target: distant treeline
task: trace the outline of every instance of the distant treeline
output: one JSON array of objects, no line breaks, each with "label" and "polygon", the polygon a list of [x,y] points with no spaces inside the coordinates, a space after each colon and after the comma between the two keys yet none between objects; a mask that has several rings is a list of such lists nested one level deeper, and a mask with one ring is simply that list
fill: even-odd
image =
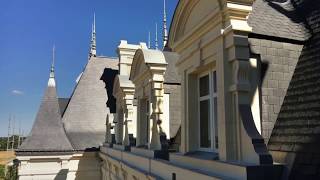
[{"label": "distant treeline", "polygon": [[[0,137],[0,151],[2,151],[7,150],[7,144],[8,138],[6,137]],[[11,149],[12,145],[12,141],[14,136],[14,144],[13,148],[16,149],[18,148],[19,136],[15,135],[10,137],[10,141],[11,141],[9,145],[9,149]],[[20,145],[22,142],[25,138],[26,137],[20,137]]]}]

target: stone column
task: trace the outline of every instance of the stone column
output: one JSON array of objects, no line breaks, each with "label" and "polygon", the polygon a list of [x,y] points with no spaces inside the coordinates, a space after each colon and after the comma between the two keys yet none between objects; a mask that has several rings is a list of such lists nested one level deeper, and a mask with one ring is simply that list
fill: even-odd
[{"label": "stone column", "polygon": [[128,120],[129,122],[128,115],[128,108],[125,108],[125,114],[124,112],[125,118],[124,125],[125,133],[123,141],[123,145],[125,146],[129,146],[130,144],[129,138],[128,125]]},{"label": "stone column", "polygon": [[123,113],[123,109],[121,105],[120,104],[117,108],[117,121],[116,128],[117,126],[116,140],[116,144],[122,144],[123,138],[123,119],[124,115]]},{"label": "stone column", "polygon": [[137,109],[137,133],[136,142],[136,146],[138,146],[142,145],[142,141],[141,126],[141,115],[142,117],[141,110],[141,100],[138,96],[137,98],[138,103],[137,107],[139,107],[139,109]]},{"label": "stone column", "polygon": [[131,123],[133,119],[132,120],[133,112],[133,103],[134,95],[132,89],[131,91],[128,89],[124,89],[125,93],[125,105],[124,109],[125,119],[124,123],[125,133],[123,143],[124,146],[130,146],[129,131],[129,123]]},{"label": "stone column", "polygon": [[161,126],[161,124],[163,116],[163,96],[164,92],[163,85],[163,78],[164,80],[163,74],[154,74],[151,83],[151,92],[152,110],[151,119],[153,120],[152,123],[152,134],[151,138],[150,147],[148,147],[152,150],[161,150],[160,133],[162,131]]},{"label": "stone column", "polygon": [[112,142],[111,127],[111,123],[109,121],[110,116],[111,115],[107,114],[106,119],[106,136],[105,134],[106,138],[105,136],[105,142],[111,144]]}]

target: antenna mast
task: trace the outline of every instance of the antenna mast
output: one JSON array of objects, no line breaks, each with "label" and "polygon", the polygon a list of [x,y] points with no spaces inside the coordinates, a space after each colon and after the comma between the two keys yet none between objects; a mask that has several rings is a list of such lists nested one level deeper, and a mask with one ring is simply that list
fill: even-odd
[{"label": "antenna mast", "polygon": [[7,152],[9,150],[10,142],[10,138],[11,134],[10,136],[11,128],[11,114],[9,117],[8,123],[9,121],[8,127],[8,131],[7,144]]},{"label": "antenna mast", "polygon": [[15,116],[13,116],[13,125],[12,138],[12,146],[11,150],[14,150],[15,139],[14,135],[15,137]]},{"label": "antenna mast", "polygon": [[18,135],[18,141],[17,148],[19,148],[21,143],[21,138],[20,140],[21,136],[21,122],[19,119],[19,128],[18,132],[19,130]]}]

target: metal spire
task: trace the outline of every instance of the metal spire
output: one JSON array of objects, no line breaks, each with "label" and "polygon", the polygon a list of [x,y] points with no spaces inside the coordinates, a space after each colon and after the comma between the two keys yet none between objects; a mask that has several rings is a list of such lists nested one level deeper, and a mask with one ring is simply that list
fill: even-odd
[{"label": "metal spire", "polygon": [[96,54],[96,25],[95,18],[96,20],[95,16],[95,12],[94,14],[92,28],[92,33],[91,42],[90,49],[89,60],[92,56],[94,57],[98,56]]},{"label": "metal spire", "polygon": [[149,30],[148,35],[148,47],[150,50],[151,46],[151,34]]},{"label": "metal spire", "polygon": [[158,50],[158,25],[156,22],[156,27],[155,40],[155,49]]},{"label": "metal spire", "polygon": [[163,13],[163,48],[166,46],[168,39],[167,22],[167,18],[166,9],[166,0],[162,1],[164,2]]},{"label": "metal spire", "polygon": [[53,45],[52,54],[52,61],[50,73],[50,78],[54,78],[54,70],[55,56],[55,45]]},{"label": "metal spire", "polygon": [[55,78],[54,80],[55,76],[54,72],[55,58],[55,45],[53,45],[52,54],[52,62],[50,71],[50,75],[48,83],[48,86],[53,87],[55,87]]},{"label": "metal spire", "polygon": [[96,31],[95,26],[96,26],[95,13],[94,11],[94,15],[93,26],[93,32],[95,35]]}]

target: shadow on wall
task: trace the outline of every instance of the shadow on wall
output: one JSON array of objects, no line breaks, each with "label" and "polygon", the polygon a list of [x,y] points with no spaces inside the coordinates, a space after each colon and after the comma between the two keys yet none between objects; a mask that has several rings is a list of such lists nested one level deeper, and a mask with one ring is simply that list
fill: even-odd
[{"label": "shadow on wall", "polygon": [[320,84],[320,77],[319,73],[320,61],[320,15],[320,5],[319,1],[311,0],[290,0],[299,16],[303,17],[307,28],[310,30],[311,36],[305,43],[298,61],[282,106],[274,128],[268,146],[270,151],[272,151],[277,163],[278,162],[286,164],[286,168],[282,179],[320,179],[320,175],[319,171],[320,165],[320,135],[319,112],[320,107],[319,102],[320,92],[318,88]]},{"label": "shadow on wall", "polygon": [[[256,67],[250,66],[250,71],[254,73],[250,76],[252,77],[256,77],[257,78],[251,79],[253,87],[251,87],[250,98],[250,104],[253,104],[254,98],[253,100],[254,94],[257,90],[259,93],[259,107],[261,113],[262,111],[262,85],[264,82],[266,78],[266,75],[268,71],[269,67],[269,62],[262,59],[260,54],[256,54],[252,51],[251,46],[250,42],[249,44],[250,50],[250,58],[253,58],[257,60],[257,65]],[[262,116],[260,112],[260,116],[261,126],[262,124]],[[266,143],[267,141],[267,139],[263,139],[265,140]],[[261,127],[260,127],[261,129],[263,128]]]},{"label": "shadow on wall", "polygon": [[105,87],[107,92],[107,100],[108,98],[106,105],[110,110],[110,113],[116,113],[116,100],[114,96],[113,98],[113,85],[115,76],[118,74],[118,70],[116,70],[109,68],[105,68],[103,73],[99,80],[101,80],[105,83]]},{"label": "shadow on wall", "polygon": [[61,169],[54,179],[55,180],[66,180],[67,178],[67,177],[69,170],[67,169]]},{"label": "shadow on wall", "polygon": [[[267,2],[268,2],[269,5],[276,10],[286,16],[292,21],[296,23],[303,23],[307,29],[311,32],[312,32],[312,29],[309,24],[305,19],[312,13],[314,9],[316,4],[319,3],[314,0],[263,0]],[[281,3],[291,3],[294,8],[295,9],[289,10],[285,9],[285,8],[278,4]],[[297,15],[298,13],[298,17]]]},{"label": "shadow on wall", "polygon": [[101,178],[101,169],[100,164],[101,166],[101,161],[99,157],[98,156],[98,151],[92,151],[86,150],[80,158],[79,161],[76,174],[75,175],[75,180],[100,180]]}]

